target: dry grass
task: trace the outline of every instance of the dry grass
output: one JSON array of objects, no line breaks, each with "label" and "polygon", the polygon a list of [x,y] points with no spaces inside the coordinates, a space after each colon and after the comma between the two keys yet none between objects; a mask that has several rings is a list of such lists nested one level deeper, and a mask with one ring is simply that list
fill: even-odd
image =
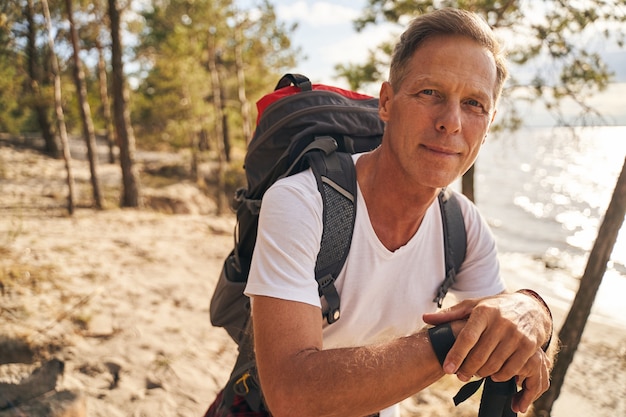
[{"label": "dry grass", "polygon": [[58,289],[61,279],[54,265],[46,264],[40,265],[24,262],[22,255],[5,246],[0,246],[0,291],[2,295],[7,296],[14,294],[19,295],[25,291],[29,291],[33,293],[38,293],[51,287]]}]

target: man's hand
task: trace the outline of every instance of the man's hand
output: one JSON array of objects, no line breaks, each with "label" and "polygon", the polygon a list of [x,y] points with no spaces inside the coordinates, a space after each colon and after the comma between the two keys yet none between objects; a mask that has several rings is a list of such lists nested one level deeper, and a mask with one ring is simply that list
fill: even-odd
[{"label": "man's hand", "polygon": [[550,360],[540,347],[549,339],[552,324],[549,314],[538,301],[525,294],[514,293],[479,299],[466,300],[448,309],[435,313],[423,315],[424,322],[434,325],[457,320],[466,320],[465,326],[458,332],[456,341],[446,358],[442,369],[449,374],[457,374],[459,379],[466,382],[474,375],[482,377],[490,376],[495,382],[502,382],[516,376],[518,385],[522,387],[513,402],[514,411],[525,412],[535,399],[549,388],[549,380]]}]

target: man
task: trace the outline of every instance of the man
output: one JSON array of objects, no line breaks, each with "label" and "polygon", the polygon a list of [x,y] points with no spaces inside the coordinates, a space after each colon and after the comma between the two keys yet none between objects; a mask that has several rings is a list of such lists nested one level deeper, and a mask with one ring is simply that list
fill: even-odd
[{"label": "man", "polygon": [[[527,293],[507,293],[499,273],[494,240],[474,205],[459,195],[467,230],[467,256],[451,291],[464,302],[438,313],[432,300],[444,275],[442,223],[437,200],[438,192],[463,174],[474,162],[496,113],[496,104],[507,75],[503,56],[489,27],[476,15],[456,9],[446,9],[418,17],[403,35],[393,54],[389,80],[381,85],[379,115],[386,124],[382,145],[371,152],[355,156],[358,186],[356,223],[350,253],[336,284],[342,303],[342,318],[331,326],[322,321],[321,304],[313,273],[322,233],[322,202],[312,173],[304,172],[277,182],[265,195],[259,221],[259,231],[246,292],[251,297],[255,351],[261,385],[268,408],[273,416],[364,416],[378,413],[382,416],[399,416],[397,403],[440,379],[446,373],[456,375],[465,382],[475,375],[503,382],[515,376],[521,389],[513,401],[512,409],[523,412],[549,385],[550,359],[542,349],[551,337],[551,318],[544,303]],[[450,321],[456,341],[441,366],[424,325],[438,325]]]}]

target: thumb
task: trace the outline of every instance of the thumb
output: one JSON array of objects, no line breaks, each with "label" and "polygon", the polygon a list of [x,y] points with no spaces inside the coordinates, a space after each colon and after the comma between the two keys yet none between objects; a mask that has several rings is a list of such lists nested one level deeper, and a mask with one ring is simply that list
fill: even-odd
[{"label": "thumb", "polygon": [[463,320],[468,318],[474,306],[477,304],[478,300],[466,300],[449,308],[444,309],[431,313],[426,313],[421,317],[425,323],[432,325],[437,325],[457,320]]}]

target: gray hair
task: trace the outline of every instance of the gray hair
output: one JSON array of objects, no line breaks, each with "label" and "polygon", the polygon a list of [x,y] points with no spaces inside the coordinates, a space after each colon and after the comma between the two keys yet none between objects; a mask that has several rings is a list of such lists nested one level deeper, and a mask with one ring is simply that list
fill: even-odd
[{"label": "gray hair", "polygon": [[443,8],[427,14],[421,15],[412,20],[409,26],[401,36],[393,51],[390,69],[389,81],[393,89],[397,91],[407,74],[409,63],[416,50],[429,38],[444,35],[457,35],[464,36],[473,40],[490,51],[494,58],[496,66],[496,80],[494,101],[498,101],[508,74],[506,63],[506,56],[489,25],[477,14],[460,9],[448,8]]}]

